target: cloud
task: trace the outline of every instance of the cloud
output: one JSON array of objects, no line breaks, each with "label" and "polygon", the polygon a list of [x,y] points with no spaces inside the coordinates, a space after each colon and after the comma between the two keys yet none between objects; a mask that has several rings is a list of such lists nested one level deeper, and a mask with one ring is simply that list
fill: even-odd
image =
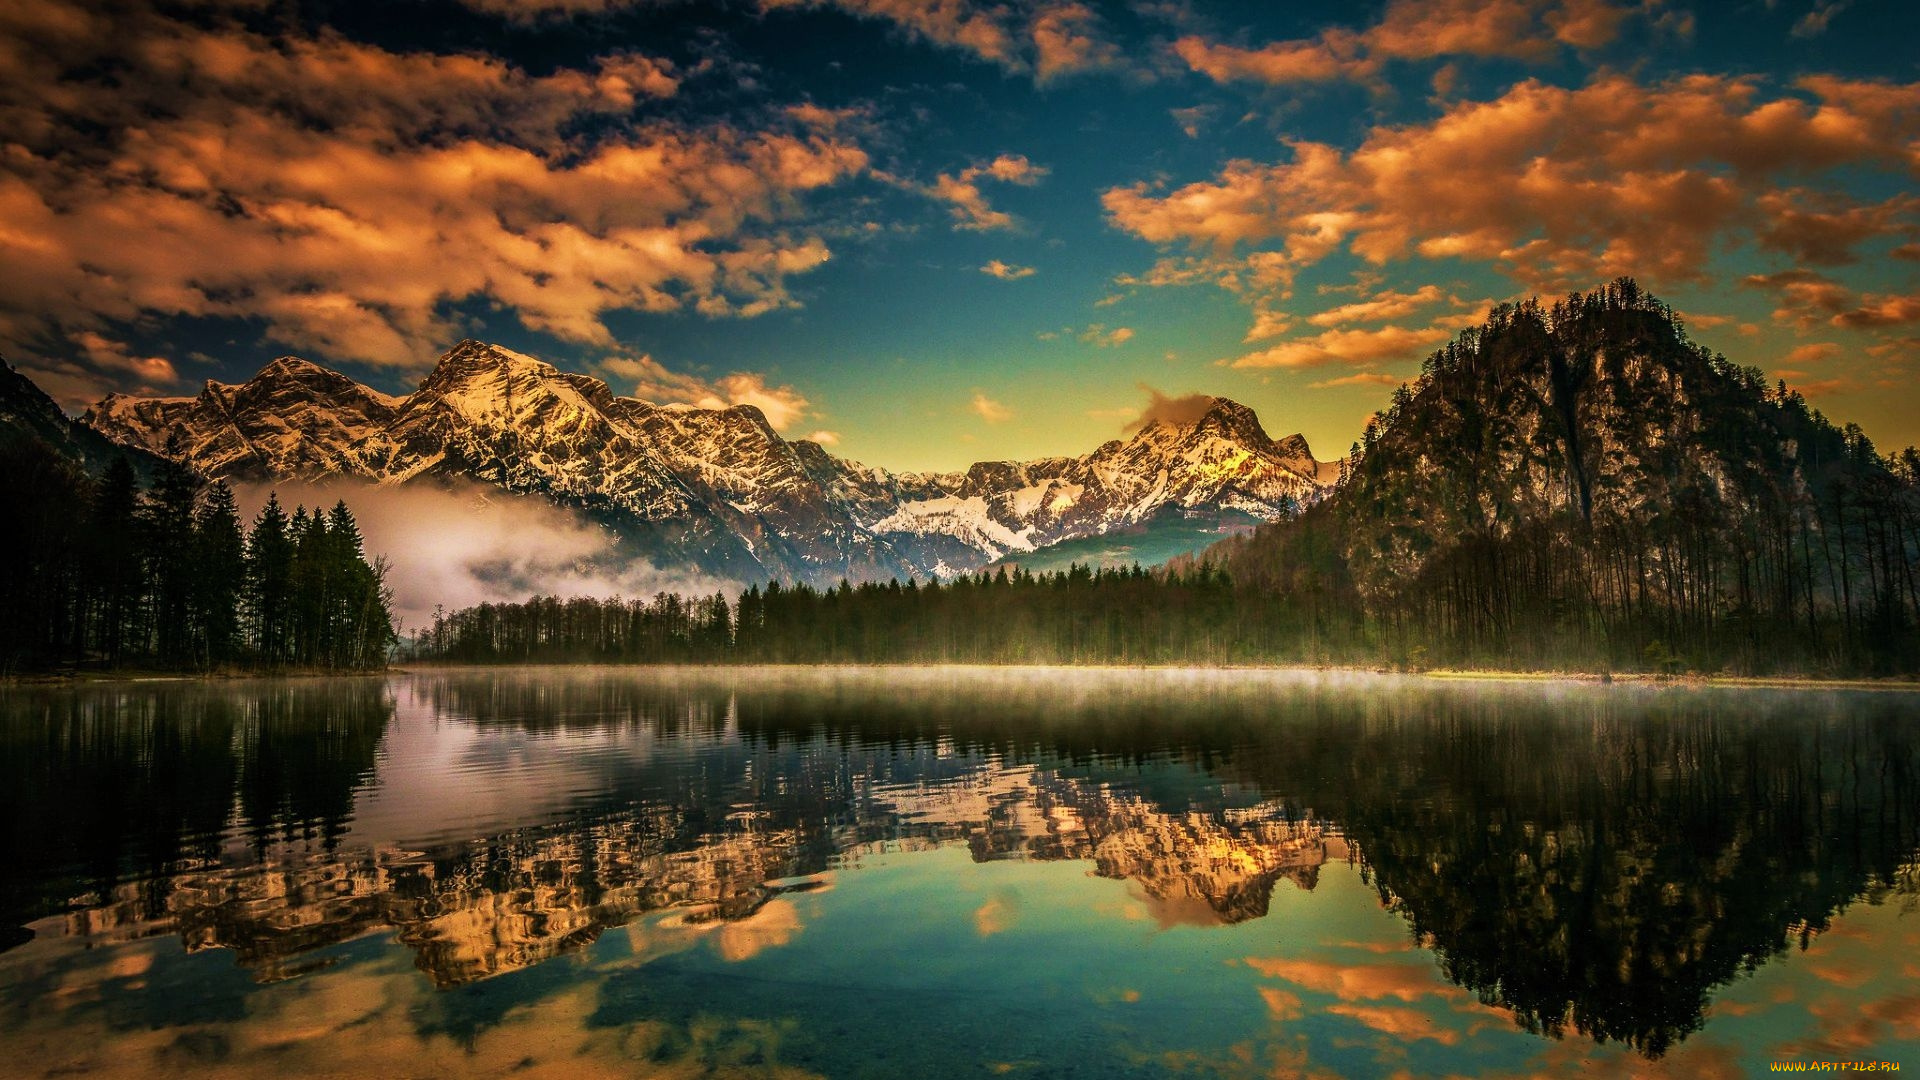
[{"label": "cloud", "polygon": [[1014,414],[1010,408],[980,392],[975,392],[968,407],[983,420],[990,424],[1002,423],[1012,418]]},{"label": "cloud", "polygon": [[661,571],[642,560],[620,558],[606,532],[535,496],[518,496],[483,487],[373,486],[342,481],[331,484],[236,485],[235,492],[249,522],[273,490],[289,511],[296,505],[331,507],[335,501],[345,500],[359,523],[369,558],[382,555],[389,560],[396,616],[409,628],[427,624],[437,604],[453,610],[485,602],[518,602],[536,595],[604,597],[650,597],[661,591],[701,594],[737,588],[735,583],[694,574]]},{"label": "cloud", "polygon": [[955,174],[940,174],[932,185],[916,189],[930,197],[948,203],[956,229],[972,231],[1011,229],[1017,224],[1012,215],[995,209],[988,203],[978,184],[982,179],[1031,187],[1047,174],[1048,169],[1033,164],[1025,156],[1004,154],[986,163],[968,167]]},{"label": "cloud", "polygon": [[1397,376],[1381,373],[1367,373],[1363,372],[1331,379],[1309,383],[1309,389],[1325,389],[1359,385],[1400,386],[1405,380]]},{"label": "cloud", "polygon": [[1387,360],[1408,359],[1452,336],[1441,327],[1411,328],[1387,326],[1372,330],[1328,330],[1314,336],[1286,342],[1232,360],[1230,366],[1237,368],[1309,369],[1336,363],[1369,364]]},{"label": "cloud", "polygon": [[1035,82],[1043,85],[1070,74],[1119,66],[1121,62],[1120,50],[1107,38],[1099,16],[1084,3],[1070,2],[1045,6],[1036,14],[1030,26],[1030,33],[1034,48]]},{"label": "cloud", "polygon": [[1897,326],[1920,322],[1920,294],[1857,294],[1843,284],[1815,271],[1795,269],[1762,275],[1750,275],[1741,280],[1745,287],[1777,294],[1780,305],[1771,313],[1775,321],[1795,325],[1804,331],[1822,323],[1845,329],[1871,329]]},{"label": "cloud", "polygon": [[1920,293],[1904,295],[1866,296],[1859,307],[1835,315],[1830,321],[1835,326],[1850,328],[1876,328],[1920,323]]},{"label": "cloud", "polygon": [[1005,12],[1000,8],[979,6],[966,0],[760,0],[761,6],[770,11],[808,7],[835,7],[857,17],[885,20],[906,32],[910,37],[942,47],[963,50],[1016,71],[1024,66]]},{"label": "cloud", "polygon": [[[458,331],[444,314],[449,305],[485,297],[527,327],[574,343],[611,344],[602,316],[614,310],[695,311],[713,317],[749,317],[795,304],[786,282],[828,260],[826,243],[808,231],[805,196],[861,175],[869,161],[860,146],[784,113],[755,130],[721,123],[700,129],[650,115],[645,104],[678,90],[671,62],[628,53],[535,76],[491,57],[391,51],[334,37],[262,36],[233,23],[175,20],[135,4],[108,16],[74,0],[53,0],[0,29],[0,143],[10,147],[0,191],[0,341],[15,345],[160,315],[258,319],[268,337],[314,355],[412,369],[427,365]],[[30,86],[59,87],[59,93],[17,92]]]},{"label": "cloud", "polygon": [[1756,205],[1764,219],[1757,232],[1760,247],[1790,255],[1797,263],[1833,266],[1856,262],[1855,247],[1867,239],[1915,234],[1913,221],[1920,200],[1910,196],[1897,196],[1876,204],[1850,205],[1832,195],[1796,188],[1760,196]]},{"label": "cloud", "polygon": [[[975,3],[970,0],[758,0],[764,10],[836,8],[856,17],[888,22],[915,40],[966,53],[1013,73],[1032,75],[1036,84],[1043,85],[1074,73],[1121,67],[1124,60],[1095,9],[1077,0],[1009,5]],[[561,0],[561,2],[589,3],[593,0]]]},{"label": "cloud", "polygon": [[996,258],[980,268],[981,272],[1004,281],[1011,281],[1033,276],[1036,272],[1035,268],[1009,264]]},{"label": "cloud", "polygon": [[842,441],[839,433],[829,430],[821,429],[812,432],[805,436],[805,440],[813,442],[823,447],[831,447],[836,446]]},{"label": "cloud", "polygon": [[517,23],[529,23],[548,20],[605,14],[635,5],[635,0],[459,0],[463,5],[474,11],[502,17]]},{"label": "cloud", "polygon": [[1801,345],[1791,350],[1782,362],[1795,367],[1832,360],[1842,354],[1843,350],[1839,344],[1822,342]]},{"label": "cloud", "polygon": [[1216,111],[1216,107],[1209,105],[1198,105],[1190,107],[1170,109],[1170,114],[1181,131],[1190,139],[1198,139],[1203,130],[1211,121]]},{"label": "cloud", "polygon": [[1131,435],[1154,423],[1172,427],[1184,427],[1197,423],[1219,400],[1212,395],[1198,394],[1169,397],[1150,385],[1143,383],[1138,387],[1150,396],[1148,403],[1139,413],[1137,418],[1123,428],[1123,433]]},{"label": "cloud", "polygon": [[1241,340],[1243,344],[1264,340],[1291,332],[1296,322],[1291,314],[1274,308],[1268,303],[1256,300],[1251,311],[1255,319]]},{"label": "cloud", "polygon": [[764,375],[750,372],[735,372],[711,381],[672,370],[659,363],[649,354],[607,356],[593,367],[605,379],[631,381],[633,397],[657,404],[685,404],[705,409],[722,409],[737,405],[750,405],[760,410],[773,428],[784,431],[810,416],[811,401],[792,386],[769,386]]},{"label": "cloud", "polygon": [[1773,311],[1772,317],[1777,322],[1798,324],[1804,329],[1850,308],[1854,303],[1853,293],[1842,284],[1816,271],[1796,269],[1766,274],[1748,275],[1741,280],[1743,287],[1777,294],[1780,306]]},{"label": "cloud", "polygon": [[1841,377],[1823,379],[1803,380],[1788,379],[1790,388],[1797,391],[1805,398],[1812,399],[1839,393],[1853,392],[1860,389],[1860,384],[1852,379]]},{"label": "cloud", "polygon": [[789,386],[769,387],[761,374],[743,372],[731,374],[716,380],[714,392],[691,403],[701,408],[720,409],[736,405],[748,405],[759,409],[775,429],[784,430],[809,415],[810,401]]},{"label": "cloud", "polygon": [[1794,24],[1790,31],[1790,37],[1797,39],[1810,39],[1824,34],[1834,18],[1848,7],[1850,0],[1817,0],[1812,9]]},{"label": "cloud", "polygon": [[175,365],[165,357],[136,355],[128,344],[89,329],[68,333],[67,340],[76,350],[71,356],[62,359],[29,361],[21,369],[61,405],[75,408],[89,404],[117,390],[146,395],[160,395],[176,388],[181,380]]},{"label": "cloud", "polygon": [[1402,318],[1419,310],[1442,302],[1446,298],[1437,286],[1426,285],[1411,293],[1389,290],[1379,293],[1367,300],[1347,304],[1309,316],[1306,321],[1317,327],[1332,327],[1354,322],[1369,322]]},{"label": "cloud", "polygon": [[1376,81],[1389,61],[1422,61],[1448,57],[1484,57],[1536,62],[1548,61],[1564,47],[1595,49],[1615,41],[1625,20],[1636,11],[1650,10],[1653,5],[1622,4],[1601,0],[1394,0],[1377,23],[1361,31],[1340,27],[1328,28],[1315,37],[1278,42],[1252,49],[1218,42],[1196,35],[1183,36],[1172,45],[1173,53],[1193,70],[1218,82],[1251,81],[1275,85],[1338,81]]},{"label": "cloud", "polygon": [[1909,356],[1920,356],[1920,337],[1908,336],[1884,341],[1866,348],[1867,354],[1881,360],[1899,361]]},{"label": "cloud", "polygon": [[1116,347],[1125,343],[1135,337],[1135,331],[1127,327],[1116,327],[1109,329],[1103,324],[1091,324],[1078,335],[1080,341],[1100,347]]},{"label": "cloud", "polygon": [[1275,163],[1231,160],[1212,178],[1174,188],[1143,182],[1107,190],[1101,200],[1114,226],[1174,252],[1122,285],[1168,285],[1210,281],[1253,300],[1288,296],[1297,273],[1343,251],[1373,266],[1417,258],[1452,258],[1495,266],[1526,287],[1551,294],[1624,274],[1665,284],[1703,280],[1711,253],[1745,236],[1785,252],[1841,261],[1865,238],[1912,233],[1916,208],[1910,198],[1858,204],[1837,190],[1815,196],[1780,181],[1850,170],[1905,174],[1920,164],[1920,85],[1805,77],[1791,93],[1768,93],[1753,79],[1695,75],[1647,86],[1621,74],[1605,74],[1576,89],[1524,81],[1491,101],[1450,103],[1430,122],[1376,127],[1352,150],[1303,139],[1288,140],[1289,158]]}]

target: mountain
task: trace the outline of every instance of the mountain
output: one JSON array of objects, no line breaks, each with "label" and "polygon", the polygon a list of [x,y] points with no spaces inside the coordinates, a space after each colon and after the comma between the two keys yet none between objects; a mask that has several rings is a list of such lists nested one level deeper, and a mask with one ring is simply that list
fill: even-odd
[{"label": "mountain", "polygon": [[979,463],[958,473],[896,473],[836,458],[815,442],[783,439],[753,406],[705,409],[620,398],[604,383],[496,345],[468,340],[448,351],[412,395],[393,398],[297,356],[274,359],[243,385],[209,382],[197,396],[158,399],[111,395],[88,410],[79,423],[123,445],[176,456],[211,477],[266,482],[350,478],[384,484],[472,481],[545,498],[593,517],[621,539],[623,553],[735,580],[803,580],[814,584],[959,573],[1064,541],[1137,527],[1173,512],[1194,519],[1273,520],[1318,497],[1330,476],[1300,436],[1271,440],[1250,408],[1221,398],[1190,423],[1152,422],[1083,456]]},{"label": "mountain", "polygon": [[1224,541],[1199,558],[1268,593],[1273,611],[1289,613],[1316,651],[1358,656],[1382,647],[1408,660],[1704,670],[1913,670],[1920,646],[1920,453],[1882,456],[1856,425],[1836,426],[1791,389],[1693,343],[1670,307],[1625,279],[1557,302],[1505,304],[1429,358],[1420,377],[1399,389],[1368,430],[1333,494],[1294,520]]},{"label": "mountain", "polygon": [[158,459],[143,450],[128,447],[65,415],[58,405],[25,375],[0,359],[0,443],[25,440],[41,443],[60,457],[94,474],[102,473],[115,458],[127,458],[138,474],[149,476]]}]

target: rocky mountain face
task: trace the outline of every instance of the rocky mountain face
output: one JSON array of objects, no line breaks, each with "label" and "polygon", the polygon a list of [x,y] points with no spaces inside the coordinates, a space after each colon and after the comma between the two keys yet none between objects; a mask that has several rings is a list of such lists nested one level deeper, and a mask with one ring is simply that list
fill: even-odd
[{"label": "rocky mountain face", "polygon": [[836,458],[814,442],[783,439],[752,405],[713,410],[619,398],[599,379],[567,372],[503,347],[468,340],[449,351],[413,394],[396,399],[299,357],[276,358],[243,385],[209,382],[198,396],[160,399],[110,395],[82,415],[81,424],[123,445],[177,457],[211,477],[272,482],[343,477],[384,484],[471,481],[547,498],[597,519],[620,537],[626,553],[739,581],[802,580],[816,584],[966,572],[1006,555],[1136,524],[1169,507],[1201,515],[1234,511],[1270,520],[1318,497],[1330,477],[1300,436],[1271,440],[1249,408],[1221,398],[1195,423],[1152,423],[1087,455],[1022,462],[980,462],[961,473],[895,473]]}]

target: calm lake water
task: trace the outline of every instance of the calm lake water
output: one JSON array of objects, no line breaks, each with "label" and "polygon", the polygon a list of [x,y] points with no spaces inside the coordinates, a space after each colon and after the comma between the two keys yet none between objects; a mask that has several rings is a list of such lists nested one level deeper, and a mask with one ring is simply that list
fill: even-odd
[{"label": "calm lake water", "polygon": [[1773,1061],[1920,1061],[1920,694],[1509,684],[1283,673],[1013,670],[525,670],[430,672],[342,681],[164,682],[0,691],[0,1066],[5,1075],[426,1075],[828,1077],[1758,1075]]}]

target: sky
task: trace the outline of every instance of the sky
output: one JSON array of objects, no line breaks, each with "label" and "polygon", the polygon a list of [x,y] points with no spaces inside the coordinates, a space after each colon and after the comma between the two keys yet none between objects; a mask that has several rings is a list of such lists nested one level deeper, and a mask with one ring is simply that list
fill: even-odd
[{"label": "sky", "polygon": [[455,341],[474,336],[606,379],[616,392],[659,402],[755,403],[788,438],[814,437],[840,456],[897,469],[954,469],[975,460],[1080,453],[1122,433],[1159,399],[1211,393],[1254,406],[1273,436],[1303,432],[1322,459],[1339,455],[1426,354],[1499,301],[1562,295],[1628,274],[1679,310],[1696,341],[1794,386],[1836,421],[1857,421],[1884,451],[1920,441],[1920,7],[1909,0],[1397,0],[1384,4],[1205,4],[1192,0],[736,0],[334,0],[37,0],[0,6],[0,352],[75,412],[107,393],[195,394],[206,380],[242,381],[275,355],[301,354],[389,392],[407,393]]}]

